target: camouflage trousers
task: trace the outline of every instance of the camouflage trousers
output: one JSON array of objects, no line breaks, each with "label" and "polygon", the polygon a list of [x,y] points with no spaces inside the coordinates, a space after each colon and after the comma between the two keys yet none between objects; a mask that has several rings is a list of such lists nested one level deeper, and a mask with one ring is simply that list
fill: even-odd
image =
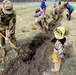
[{"label": "camouflage trousers", "polygon": [[41,17],[36,18],[35,21],[35,25],[40,25],[40,26],[42,29],[46,27],[48,23],[46,19],[47,18],[44,18],[40,16]]},{"label": "camouflage trousers", "polygon": [[[0,33],[4,34],[3,35],[8,37],[11,41],[13,43],[16,45],[15,30],[15,26],[13,25],[8,26],[4,26],[0,25]],[[5,43],[6,43],[4,38],[0,35],[0,47],[2,48],[6,48]]]}]

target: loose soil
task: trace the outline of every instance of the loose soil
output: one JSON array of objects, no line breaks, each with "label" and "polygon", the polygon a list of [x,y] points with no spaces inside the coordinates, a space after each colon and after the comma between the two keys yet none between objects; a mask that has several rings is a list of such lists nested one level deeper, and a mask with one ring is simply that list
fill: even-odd
[{"label": "loose soil", "polygon": [[[50,70],[51,66],[51,61],[49,64],[49,57],[52,53],[53,49],[53,43],[51,41],[54,37],[53,33],[53,29],[58,26],[62,24],[60,23],[62,18],[62,15],[60,15],[59,20],[54,24],[52,24],[52,26],[51,31],[50,29],[48,34],[46,33],[41,33],[39,34],[35,37],[34,38],[30,44],[29,43],[25,44],[22,45],[20,51],[19,49],[20,55],[18,57],[11,60],[7,63],[4,64],[4,70],[2,75],[43,75],[41,74],[46,75],[48,74],[43,74],[43,72],[47,70],[49,68]],[[51,25],[51,22],[50,23]]]}]

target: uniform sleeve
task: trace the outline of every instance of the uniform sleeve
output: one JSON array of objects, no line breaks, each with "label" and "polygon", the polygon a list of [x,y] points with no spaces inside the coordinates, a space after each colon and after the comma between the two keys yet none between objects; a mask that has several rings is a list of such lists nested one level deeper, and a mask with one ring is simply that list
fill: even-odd
[{"label": "uniform sleeve", "polygon": [[10,37],[15,36],[15,31],[16,19],[16,15],[15,13],[9,23],[9,32],[8,37]]},{"label": "uniform sleeve", "polygon": [[1,9],[0,11],[0,24],[1,22]]},{"label": "uniform sleeve", "polygon": [[58,41],[57,41],[56,45],[57,43],[57,48],[56,46],[57,50],[57,60],[61,58],[63,58],[63,49],[64,49],[62,44]]}]

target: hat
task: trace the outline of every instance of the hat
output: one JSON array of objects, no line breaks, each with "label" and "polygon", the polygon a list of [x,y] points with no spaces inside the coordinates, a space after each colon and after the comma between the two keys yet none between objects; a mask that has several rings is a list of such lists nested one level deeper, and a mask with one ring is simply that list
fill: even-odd
[{"label": "hat", "polygon": [[12,5],[11,1],[7,0],[4,0],[2,4],[3,8],[3,11],[7,14],[12,14],[14,12],[13,7],[13,3]]},{"label": "hat", "polygon": [[57,27],[59,28],[54,29],[54,34],[62,38],[64,37],[65,32],[65,28],[61,26]]}]

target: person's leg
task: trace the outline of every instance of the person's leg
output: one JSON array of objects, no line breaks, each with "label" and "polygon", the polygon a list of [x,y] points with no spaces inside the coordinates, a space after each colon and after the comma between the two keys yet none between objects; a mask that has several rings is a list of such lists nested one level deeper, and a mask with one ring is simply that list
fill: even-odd
[{"label": "person's leg", "polygon": [[42,22],[40,21],[38,22],[41,28],[42,29],[43,29]]},{"label": "person's leg", "polygon": [[[3,59],[6,55],[6,49],[5,44],[5,40],[0,34],[0,46],[2,51],[2,55],[1,55]],[[0,33],[4,35],[5,37],[5,31],[6,31],[4,27],[5,26],[0,26]]]},{"label": "person's leg", "polygon": [[54,64],[54,68],[51,69],[52,72],[58,72],[60,69],[60,62],[55,62]]},{"label": "person's leg", "polygon": [[44,21],[47,27],[48,22],[47,21],[45,17],[44,20]]},{"label": "person's leg", "polygon": [[36,18],[35,21],[35,25],[38,25],[38,18]]},{"label": "person's leg", "polygon": [[69,11],[68,20],[71,20],[71,15],[74,10],[70,10],[72,11]]},{"label": "person's leg", "polygon": [[68,20],[71,20],[71,14],[69,12],[68,16]]},{"label": "person's leg", "polygon": [[43,29],[43,23],[41,15],[40,17],[36,18],[35,21],[35,25],[39,25],[38,26],[40,25],[41,29]]},{"label": "person's leg", "polygon": [[55,65],[55,70],[58,71],[60,70],[60,62],[56,62]]},{"label": "person's leg", "polygon": [[[8,31],[9,35],[8,36],[12,43],[16,46],[17,46],[17,44],[15,34],[15,26],[16,25],[13,24],[9,25]],[[12,48],[12,50],[15,55],[15,58],[18,54],[18,53],[16,49],[11,46]]]},{"label": "person's leg", "polygon": [[42,16],[45,17],[46,15],[45,16],[46,9],[42,9]]}]

